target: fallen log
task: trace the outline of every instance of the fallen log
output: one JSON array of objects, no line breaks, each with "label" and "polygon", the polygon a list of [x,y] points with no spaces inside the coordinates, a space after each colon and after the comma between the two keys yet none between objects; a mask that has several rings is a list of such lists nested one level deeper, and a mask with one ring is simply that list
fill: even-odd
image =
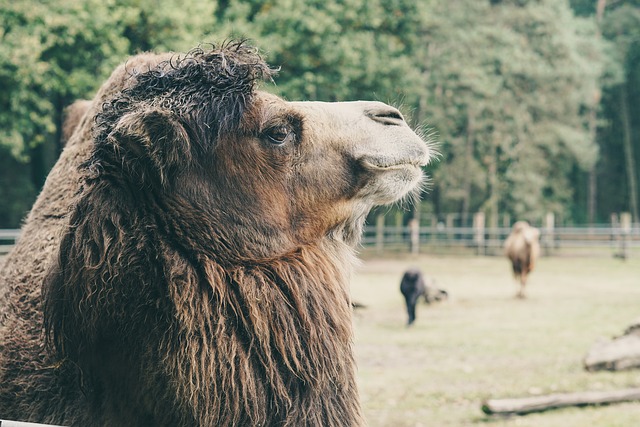
[{"label": "fallen log", "polygon": [[571,406],[608,405],[608,404],[640,400],[640,388],[631,388],[614,391],[599,391],[556,394],[522,398],[498,399],[490,399],[483,402],[482,406],[482,410],[485,414],[492,415],[520,415]]},{"label": "fallen log", "polygon": [[609,341],[599,341],[594,344],[585,357],[583,362],[585,369],[589,371],[606,370],[617,371],[629,369],[640,368],[640,319],[627,328],[624,334]]}]

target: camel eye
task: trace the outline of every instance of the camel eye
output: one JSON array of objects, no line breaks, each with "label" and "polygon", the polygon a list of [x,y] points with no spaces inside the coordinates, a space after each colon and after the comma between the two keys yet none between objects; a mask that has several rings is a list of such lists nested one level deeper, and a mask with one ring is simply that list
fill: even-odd
[{"label": "camel eye", "polygon": [[290,126],[286,125],[279,125],[268,129],[265,133],[265,135],[270,142],[277,145],[282,145],[292,140],[294,136],[294,134]]}]

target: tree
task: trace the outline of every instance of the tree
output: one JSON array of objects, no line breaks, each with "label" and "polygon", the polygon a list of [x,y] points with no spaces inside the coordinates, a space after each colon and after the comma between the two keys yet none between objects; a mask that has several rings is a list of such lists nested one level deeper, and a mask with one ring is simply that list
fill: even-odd
[{"label": "tree", "polygon": [[[167,0],[159,8],[156,0],[66,0],[22,1],[0,0],[0,146],[15,159],[0,168],[0,182],[21,174],[17,206],[26,212],[59,151],[60,121],[64,107],[76,99],[90,97],[111,70],[129,54],[149,49],[185,51],[201,42],[219,42],[232,37],[246,37],[265,52],[271,65],[282,68],[270,90],[286,98],[332,101],[375,99],[399,106],[412,126],[432,128],[440,141],[441,161],[431,166],[433,188],[422,209],[440,212],[460,212],[465,223],[476,210],[484,210],[494,225],[500,212],[536,221],[548,210],[568,219],[585,221],[593,211],[601,221],[612,211],[637,210],[637,170],[639,157],[640,76],[638,38],[640,0],[609,0],[602,20],[600,39],[595,21],[596,5],[606,0],[427,0],[420,2],[405,0],[239,0],[235,1]],[[0,227],[17,226],[14,214],[2,213],[6,205],[0,205]],[[580,17],[573,16],[569,2]],[[598,105],[596,94],[603,95]]]},{"label": "tree", "polygon": [[[610,88],[605,95],[605,100],[609,105],[611,124],[615,123],[615,127],[609,127],[605,132],[610,136],[607,140],[607,148],[606,152],[607,160],[621,166],[620,170],[626,171],[626,180],[620,180],[626,183],[626,190],[621,197],[629,201],[618,207],[630,211],[634,222],[640,222],[638,200],[639,194],[637,165],[640,148],[640,121],[636,119],[640,114],[638,103],[640,99],[640,9],[639,2],[626,2],[605,12],[603,22],[603,34],[607,39],[612,40],[619,63],[624,67],[624,78],[621,83]],[[622,150],[620,150],[617,141],[621,142]],[[622,165],[620,156],[624,159]]]},{"label": "tree", "polygon": [[415,105],[415,95],[407,90],[421,78],[415,63],[415,52],[418,47],[416,37],[424,7],[412,1],[404,0],[385,1],[381,0],[331,0],[298,2],[291,0],[272,0],[266,1],[246,0],[228,3],[226,9],[219,11],[220,22],[216,29],[217,38],[231,35],[248,38],[265,50],[270,64],[281,68],[274,91],[291,99],[305,99],[333,101],[373,98],[397,104]]},{"label": "tree", "polygon": [[58,153],[63,108],[75,99],[86,95],[106,73],[105,64],[118,53],[125,51],[126,46],[111,33],[111,25],[99,17],[112,15],[112,11],[100,1],[93,0],[78,4],[72,1],[40,2],[16,2],[0,0],[0,16],[3,23],[0,41],[0,142],[23,167],[9,161],[13,166],[3,170],[1,179],[13,178],[16,183],[24,183],[23,175],[30,178],[30,185],[24,185],[22,195],[3,207],[15,213],[1,212],[0,216],[10,221],[1,226],[17,226],[15,219],[16,205],[21,205],[23,213],[28,209]]},{"label": "tree", "polygon": [[[188,48],[186,40],[200,39],[213,20],[214,3],[191,0],[166,2],[163,8],[153,7],[155,3],[143,0],[90,0],[22,1],[0,0],[0,18],[2,25],[0,32],[0,146],[6,147],[13,157],[23,164],[23,169],[15,166],[0,171],[0,181],[16,173],[30,175],[31,185],[25,187],[21,197],[11,203],[13,213],[17,202],[25,213],[58,155],[63,109],[77,99],[91,97],[99,84],[107,77],[115,65],[123,61],[127,55],[152,46],[163,49]],[[3,213],[4,205],[0,209],[0,218],[15,218],[13,214]],[[12,219],[7,223],[0,223],[0,227],[17,226],[17,222]]]},{"label": "tree", "polygon": [[507,1],[487,3],[459,0],[440,3],[428,32],[429,54],[426,68],[431,70],[429,83],[431,114],[444,142],[446,158],[435,179],[446,210],[460,210],[464,217],[471,210],[481,209],[489,212],[492,224],[497,224],[497,212],[501,211],[530,220],[540,218],[547,210],[566,215],[572,202],[571,174],[574,167],[587,171],[597,159],[597,148],[587,130],[585,110],[602,71],[602,57],[591,23],[575,18],[564,1]]}]

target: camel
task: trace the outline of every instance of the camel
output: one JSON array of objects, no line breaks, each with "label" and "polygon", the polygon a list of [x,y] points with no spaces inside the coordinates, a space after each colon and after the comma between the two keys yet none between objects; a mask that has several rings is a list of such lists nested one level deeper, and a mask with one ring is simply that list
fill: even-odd
[{"label": "camel", "polygon": [[540,247],[539,243],[540,231],[525,221],[518,221],[513,226],[510,234],[505,241],[504,246],[506,255],[511,262],[513,273],[520,286],[518,291],[516,297],[521,298],[525,298],[525,289],[528,276],[533,269],[540,253]]},{"label": "camel", "polygon": [[215,426],[248,425],[310,426],[364,426],[356,382],[349,282],[365,217],[372,207],[418,196],[423,182],[423,168],[431,159],[430,143],[410,129],[398,110],[381,102],[289,102],[258,88],[275,74],[253,47],[235,40],[209,50],[195,49],[186,54],[142,54],[126,60],[103,85],[78,122],[25,223],[21,238],[0,271],[0,418],[74,426]]}]

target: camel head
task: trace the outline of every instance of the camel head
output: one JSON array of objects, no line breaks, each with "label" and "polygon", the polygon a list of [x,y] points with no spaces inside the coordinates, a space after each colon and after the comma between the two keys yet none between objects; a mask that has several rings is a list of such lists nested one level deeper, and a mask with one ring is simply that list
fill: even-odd
[{"label": "camel head", "polygon": [[272,71],[253,49],[241,43],[233,43],[211,51],[194,51],[182,57],[174,57],[155,68],[136,71],[136,82],[108,99],[97,116],[94,134],[95,152],[88,166],[96,180],[114,178],[130,192],[144,194],[131,196],[140,204],[149,203],[149,209],[167,216],[166,227],[181,238],[199,241],[216,252],[238,257],[272,257],[305,244],[314,244],[324,239],[343,241],[352,246],[357,242],[366,216],[372,207],[395,202],[418,192],[423,181],[423,168],[431,158],[430,145],[411,129],[397,109],[380,102],[290,102],[256,88],[256,81],[271,77]]}]

